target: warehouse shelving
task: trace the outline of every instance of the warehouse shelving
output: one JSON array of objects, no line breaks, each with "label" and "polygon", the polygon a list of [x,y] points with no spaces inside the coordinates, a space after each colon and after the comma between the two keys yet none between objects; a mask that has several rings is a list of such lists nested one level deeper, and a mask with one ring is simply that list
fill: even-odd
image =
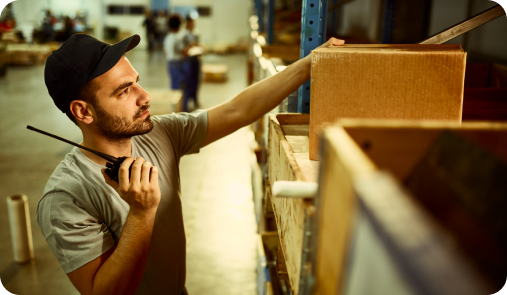
[{"label": "warehouse shelving", "polygon": [[[330,185],[336,191],[341,184],[337,175],[349,182],[351,176],[343,175],[343,171],[331,172],[329,166],[340,165],[339,160],[330,158],[330,154],[323,154],[325,167],[319,167],[319,161],[311,161],[303,156],[308,153],[307,147],[309,118],[304,109],[306,99],[300,89],[298,100],[294,94],[285,100],[280,107],[275,109],[254,124],[254,129],[260,148],[258,152],[258,162],[262,171],[262,180],[266,191],[259,203],[264,213],[259,229],[261,233],[266,230],[271,233],[278,231],[278,255],[281,252],[287,277],[281,275],[281,279],[290,292],[285,289],[274,290],[275,294],[334,294],[340,287],[339,294],[354,292],[345,290],[345,281],[351,278],[357,280],[357,274],[344,266],[356,250],[348,252],[350,244],[343,243],[343,237],[348,234],[360,234],[354,226],[359,219],[371,221],[373,217],[361,207],[356,218],[339,208],[344,215],[343,219],[336,219],[335,222],[345,221],[344,226],[333,234],[342,236],[342,252],[330,253],[331,243],[326,246],[329,263],[338,262],[334,273],[325,272],[322,266],[322,250],[319,254],[319,233],[322,229],[318,222],[322,211],[321,204],[313,199],[293,199],[272,197],[271,186],[276,180],[309,181],[320,183],[319,198],[327,197],[323,184]],[[276,14],[267,17],[268,24],[262,25],[264,19],[261,12],[258,19],[261,23],[256,25],[251,35],[252,83],[273,75],[297,59],[297,49],[301,58],[308,54],[311,49],[305,50],[305,39],[309,41],[304,24],[310,21],[303,16],[300,46],[276,44],[274,30],[276,19]],[[465,101],[463,119],[506,121],[507,117],[507,100],[499,98],[506,93],[502,89],[506,77],[504,67],[500,65],[471,65],[466,69],[480,67],[486,68],[480,78],[470,75],[465,84],[465,94],[468,86],[473,86],[475,90],[468,88],[469,93],[480,91],[497,93],[496,97],[485,100],[477,97]],[[394,22],[392,13],[396,7],[396,2],[387,0],[382,8],[381,28],[380,32],[381,40],[392,40],[392,30]],[[412,270],[423,275],[431,288],[436,288],[438,294],[448,294],[448,289],[438,285],[442,283],[427,273],[429,269],[412,265]],[[335,8],[352,1],[339,1],[329,0],[329,6],[318,12],[327,14],[330,7],[330,17],[335,23],[337,16]],[[360,157],[366,158],[370,155],[356,145],[362,146],[357,139],[345,131],[345,137]],[[502,129],[501,142],[505,139],[505,124],[485,123],[466,128]],[[475,273],[468,282],[469,290],[484,288],[481,276]],[[345,188],[357,194],[348,200],[365,204],[358,195],[360,189],[349,183]],[[447,259],[449,269],[464,262],[463,256],[457,255]],[[327,1],[302,1],[302,15],[305,11],[305,5],[327,2]],[[320,44],[327,39],[324,26],[319,33]],[[419,214],[427,214],[426,210],[420,207],[410,209]],[[411,285],[409,289],[410,293],[421,291],[420,286]],[[440,245],[439,253],[448,253],[450,248]],[[411,256],[404,253],[401,261],[411,261]],[[382,247],[387,247],[384,243],[391,238],[381,241],[375,241]],[[433,231],[435,227],[422,225],[424,230]],[[390,254],[378,253],[379,257],[388,259]],[[472,80],[485,81],[481,86],[474,84]],[[409,128],[400,125],[388,131],[396,133],[396,128]],[[366,182],[368,187],[376,187],[376,182]],[[282,114],[288,110],[304,114]],[[489,88],[496,84],[496,89],[478,90],[477,88]],[[396,261],[388,261],[391,270]],[[448,125],[431,128],[448,129]],[[273,6],[269,6],[268,14],[274,11]],[[273,215],[276,220],[276,229],[272,223]],[[390,228],[384,227],[376,230],[384,231]],[[336,140],[326,135],[328,141]],[[361,126],[364,121],[353,123]],[[277,288],[271,281],[269,286]],[[266,4],[273,5],[274,1],[270,1]],[[371,189],[364,197],[372,193]],[[272,205],[272,211],[266,208]],[[346,169],[355,170],[353,166]],[[401,199],[408,197],[402,194]],[[484,134],[490,132],[483,129]],[[394,247],[396,252],[401,249]],[[414,128],[425,129],[419,126]],[[258,30],[262,27],[264,32]],[[376,271],[380,269],[371,267]]]}]

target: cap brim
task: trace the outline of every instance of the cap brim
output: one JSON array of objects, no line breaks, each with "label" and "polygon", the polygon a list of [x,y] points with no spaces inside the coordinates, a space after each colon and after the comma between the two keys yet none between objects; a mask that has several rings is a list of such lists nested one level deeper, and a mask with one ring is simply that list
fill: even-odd
[{"label": "cap brim", "polygon": [[89,81],[105,73],[117,64],[120,59],[125,53],[125,52],[129,51],[138,45],[140,41],[140,35],[134,35],[132,36],[112,45],[107,47],[99,62],[94,70],[91,74],[87,81]]}]

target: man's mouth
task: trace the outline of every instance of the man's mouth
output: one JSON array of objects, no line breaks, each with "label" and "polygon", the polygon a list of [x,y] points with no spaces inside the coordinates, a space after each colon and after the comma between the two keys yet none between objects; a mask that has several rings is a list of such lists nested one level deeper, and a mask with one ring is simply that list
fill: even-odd
[{"label": "man's mouth", "polygon": [[141,107],[137,112],[135,116],[135,119],[137,119],[141,117],[143,117],[150,114],[149,110],[150,106],[148,105],[144,105],[146,106]]}]

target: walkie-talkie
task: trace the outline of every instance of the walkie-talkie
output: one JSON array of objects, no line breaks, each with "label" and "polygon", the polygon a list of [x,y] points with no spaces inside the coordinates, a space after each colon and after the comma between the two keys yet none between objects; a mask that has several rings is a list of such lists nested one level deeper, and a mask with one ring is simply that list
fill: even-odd
[{"label": "walkie-talkie", "polygon": [[[28,125],[27,124],[27,129],[32,130],[59,140],[78,147],[93,153],[108,161],[106,164],[106,168],[105,173],[112,179],[118,182],[119,180],[118,175],[120,166],[127,157],[121,157],[117,158],[91,149],[78,144],[60,137],[41,130]],[[129,177],[132,167],[132,163],[129,169]]]}]

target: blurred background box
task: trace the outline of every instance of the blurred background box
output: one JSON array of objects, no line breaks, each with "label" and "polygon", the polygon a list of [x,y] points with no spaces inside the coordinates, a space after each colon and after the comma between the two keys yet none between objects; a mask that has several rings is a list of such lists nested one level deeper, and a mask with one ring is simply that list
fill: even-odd
[{"label": "blurred background box", "polygon": [[203,64],[201,70],[202,72],[204,77],[204,81],[211,82],[223,82],[227,81],[228,70],[229,70],[227,65],[219,64]]},{"label": "blurred background box", "polygon": [[152,89],[144,89],[149,93],[151,97],[150,106],[150,112],[152,116],[169,114],[173,112],[181,112],[182,108],[182,101],[181,103],[182,94],[181,90],[159,89]]}]

